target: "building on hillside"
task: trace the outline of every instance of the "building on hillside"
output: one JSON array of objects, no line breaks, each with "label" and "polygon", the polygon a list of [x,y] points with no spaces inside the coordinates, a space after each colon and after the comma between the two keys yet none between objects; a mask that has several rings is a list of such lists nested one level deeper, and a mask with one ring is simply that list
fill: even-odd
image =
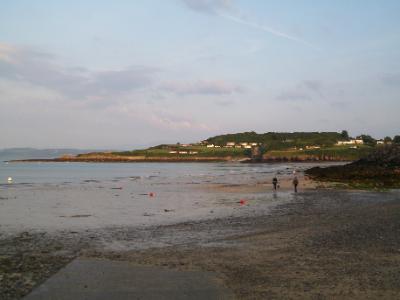
[{"label": "building on hillside", "polygon": [[322,147],[318,146],[310,145],[311,146],[306,146],[306,149],[310,150],[315,149],[319,149]]},{"label": "building on hillside", "polygon": [[253,147],[250,145],[245,145],[244,148],[247,149],[251,149]]},{"label": "building on hillside", "polygon": [[186,151],[180,151],[177,153],[182,154],[188,154],[188,152]]},{"label": "building on hillside", "polygon": [[235,142],[227,142],[226,145],[226,147],[231,148],[235,146]]},{"label": "building on hillside", "polygon": [[214,148],[215,147],[214,144],[207,144],[207,148]]},{"label": "building on hillside", "polygon": [[258,146],[258,143],[253,142],[249,144],[252,146]]},{"label": "building on hillside", "polygon": [[213,146],[216,148],[221,148],[221,146],[217,145]]},{"label": "building on hillside", "polygon": [[169,151],[170,154],[176,154],[178,152],[176,151]]},{"label": "building on hillside", "polygon": [[381,145],[385,144],[384,140],[377,140],[377,144],[380,145]]},{"label": "building on hillside", "polygon": [[193,155],[198,154],[198,151],[190,151],[189,154]]},{"label": "building on hillside", "polygon": [[364,144],[363,140],[361,139],[351,139],[347,141],[339,141],[335,144],[338,145],[360,145]]},{"label": "building on hillside", "polygon": [[242,148],[242,146],[240,145],[235,145],[235,148]]}]

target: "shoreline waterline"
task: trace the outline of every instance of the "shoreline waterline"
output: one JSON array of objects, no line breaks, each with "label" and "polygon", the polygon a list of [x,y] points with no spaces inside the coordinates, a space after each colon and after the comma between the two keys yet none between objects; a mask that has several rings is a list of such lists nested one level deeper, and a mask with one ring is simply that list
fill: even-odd
[{"label": "shoreline waterline", "polygon": [[[24,164],[16,165],[7,165],[6,169],[0,169],[0,175],[13,177],[13,183],[4,183],[0,185],[0,223],[2,231],[47,230],[74,230],[99,228],[113,226],[146,226],[172,224],[181,222],[238,216],[265,214],[275,205],[290,200],[292,191],[290,182],[293,170],[297,170],[299,175],[311,164],[274,164],[268,165],[211,163],[207,164],[157,164],[114,165],[94,164]],[[280,189],[276,195],[272,190],[272,175],[280,177]],[[314,188],[313,184],[301,176],[301,189]],[[247,204],[241,205],[242,199]]]}]

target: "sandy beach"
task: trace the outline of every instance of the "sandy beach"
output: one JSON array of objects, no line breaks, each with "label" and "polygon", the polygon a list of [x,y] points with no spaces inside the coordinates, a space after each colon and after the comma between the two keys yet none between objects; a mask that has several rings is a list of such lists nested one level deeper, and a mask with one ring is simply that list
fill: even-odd
[{"label": "sandy beach", "polygon": [[[279,173],[280,187],[277,193],[273,193],[271,181],[275,173],[265,174],[257,180],[247,179],[237,183],[221,180],[190,185],[191,195],[204,195],[202,207],[184,218],[180,214],[197,206],[198,199],[178,207],[154,206],[154,215],[143,216],[140,206],[136,206],[142,218],[139,222],[130,222],[128,218],[106,223],[113,218],[103,218],[107,226],[100,224],[87,215],[98,215],[98,210],[94,209],[84,214],[79,209],[61,217],[55,209],[58,220],[67,220],[49,229],[47,222],[53,222],[53,211],[48,211],[48,221],[40,223],[36,221],[10,231],[11,223],[2,222],[0,241],[0,299],[20,299],[76,257],[96,258],[130,262],[137,265],[162,266],[175,270],[214,271],[224,286],[233,292],[237,299],[296,299],[300,298],[339,299],[395,299],[400,291],[400,220],[400,194],[398,190],[383,192],[353,191],[324,188],[304,177],[299,166],[297,175],[300,180],[299,193],[293,193],[291,183],[292,169]],[[75,186],[66,186],[61,191],[68,192],[75,189],[74,197],[85,195],[104,197],[103,189],[93,188],[92,183],[81,186],[82,192],[76,191]],[[123,199],[126,186],[121,190],[108,189],[107,198],[118,191]],[[47,195],[56,196],[55,191],[46,186]],[[25,187],[22,194],[31,192],[36,187]],[[136,194],[138,201],[158,200],[147,197],[142,200]],[[8,200],[2,192],[3,207]],[[148,183],[156,186],[154,179]],[[155,219],[144,223],[144,219]]]}]

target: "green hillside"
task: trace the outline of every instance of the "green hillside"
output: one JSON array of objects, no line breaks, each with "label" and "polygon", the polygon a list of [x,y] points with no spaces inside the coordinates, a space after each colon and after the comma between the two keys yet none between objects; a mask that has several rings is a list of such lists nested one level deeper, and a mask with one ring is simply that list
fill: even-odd
[{"label": "green hillside", "polygon": [[266,150],[274,150],[287,149],[293,147],[304,147],[308,145],[317,145],[325,147],[332,146],[338,141],[347,138],[342,133],[334,132],[295,132],[291,133],[277,132],[270,132],[259,134],[253,131],[249,132],[221,135],[209,138],[205,141],[211,144],[222,146],[229,142],[241,143],[242,142],[253,142],[265,145]]},{"label": "green hillside", "polygon": [[[233,134],[228,134],[211,137],[204,141],[188,144],[163,144],[151,147],[147,149],[127,151],[102,153],[91,153],[77,156],[78,159],[131,160],[152,160],[163,159],[172,161],[189,160],[197,161],[201,159],[207,160],[240,160],[248,158],[261,161],[353,161],[369,155],[375,148],[392,142],[387,138],[379,143],[368,135],[361,135],[356,142],[348,134],[345,130],[340,133],[336,132],[270,132],[259,134],[253,131]],[[348,144],[338,144],[337,141],[348,141]]]}]

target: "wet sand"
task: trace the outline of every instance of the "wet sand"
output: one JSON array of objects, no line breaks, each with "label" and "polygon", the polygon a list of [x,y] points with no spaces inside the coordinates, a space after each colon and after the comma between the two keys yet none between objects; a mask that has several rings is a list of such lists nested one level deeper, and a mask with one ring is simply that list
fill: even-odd
[{"label": "wet sand", "polygon": [[[237,299],[296,299],[300,298],[325,299],[397,299],[400,292],[400,190],[384,192],[344,191],[336,189],[325,189],[298,174],[300,181],[299,194],[292,193],[290,171],[279,175],[281,188],[273,194],[271,181],[273,174],[267,174],[257,182],[207,182],[193,185],[193,190],[213,196],[217,194],[224,197],[214,199],[206,205],[207,215],[200,214],[184,219],[179,218],[179,211],[162,211],[163,222],[141,224],[121,222],[110,223],[104,227],[94,226],[58,226],[56,230],[30,229],[16,232],[0,230],[0,299],[19,299],[75,258],[82,257],[128,261],[134,265],[161,266],[177,270],[214,272],[222,283],[235,294]],[[70,218],[82,225],[87,218],[80,210]],[[244,206],[236,200],[247,197]],[[218,213],[218,209],[229,210],[229,214]],[[168,214],[176,214],[171,220]]]},{"label": "wet sand", "polygon": [[[299,191],[316,188],[316,184],[304,177],[302,170],[313,164],[275,164],[263,165],[221,164],[211,164],[192,174],[193,168],[180,169],[180,173],[171,175],[176,169],[172,168],[159,172],[155,168],[145,176],[129,176],[130,172],[135,173],[135,169],[125,171],[124,176],[106,178],[84,177],[79,180],[65,181],[76,173],[86,172],[85,168],[69,174],[64,180],[61,175],[65,170],[61,168],[55,172],[61,176],[55,183],[47,178],[42,182],[28,182],[35,179],[33,176],[22,179],[26,181],[19,182],[17,177],[13,184],[0,184],[0,232],[15,233],[33,230],[47,232],[71,230],[101,229],[116,226],[142,226],[163,225],[217,218],[260,215],[265,214],[274,206],[291,198],[293,169],[297,169],[300,182]],[[279,199],[272,191],[272,179],[276,172],[279,180]],[[51,167],[44,172],[54,172]],[[23,174],[27,170],[23,170],[15,174]],[[240,201],[244,201],[246,205],[239,205]],[[94,176],[89,171],[87,176]],[[114,174],[119,174],[117,168]],[[106,174],[107,168],[102,170]]]},{"label": "wet sand", "polygon": [[[273,189],[272,179],[274,178],[275,174],[269,174],[264,176],[262,180],[257,180],[251,183],[243,184],[214,184],[204,185],[200,188],[216,192],[235,193],[256,193],[268,191],[269,192],[274,192]],[[276,194],[287,194],[294,191],[293,180],[294,176],[291,172],[288,172],[277,175],[278,181]],[[313,190],[322,187],[322,183],[317,182],[310,179],[306,176],[301,171],[296,173],[296,177],[298,178],[299,182],[298,190],[301,191]],[[329,184],[325,183],[324,186],[329,186]]]},{"label": "wet sand", "polygon": [[318,190],[301,192],[289,202],[276,207],[270,215],[253,217],[231,217],[195,222],[188,222],[172,225],[141,228],[115,228],[104,231],[90,230],[80,233],[71,231],[58,234],[36,233],[32,232],[10,237],[2,236],[0,249],[1,269],[1,299],[18,299],[75,257],[82,256],[127,261],[139,265],[165,266],[174,269],[211,271],[217,273],[224,284],[233,291],[238,299],[292,299],[303,298],[366,299],[396,299],[400,291],[400,196],[398,191],[383,193]]},{"label": "wet sand", "polygon": [[[227,287],[233,290],[238,299],[375,299],[397,299],[400,292],[400,205],[399,192],[385,193],[374,193],[320,190],[301,193],[292,202],[279,206],[270,217],[228,219],[194,224],[182,224],[161,230],[161,236],[168,236],[173,231],[184,231],[195,236],[205,231],[209,233],[208,239],[203,239],[200,234],[192,243],[175,244],[169,247],[123,252],[89,252],[85,255],[113,259],[126,260],[140,264],[168,266],[175,269],[212,271],[218,273]],[[220,234],[229,229],[229,234]]]}]

